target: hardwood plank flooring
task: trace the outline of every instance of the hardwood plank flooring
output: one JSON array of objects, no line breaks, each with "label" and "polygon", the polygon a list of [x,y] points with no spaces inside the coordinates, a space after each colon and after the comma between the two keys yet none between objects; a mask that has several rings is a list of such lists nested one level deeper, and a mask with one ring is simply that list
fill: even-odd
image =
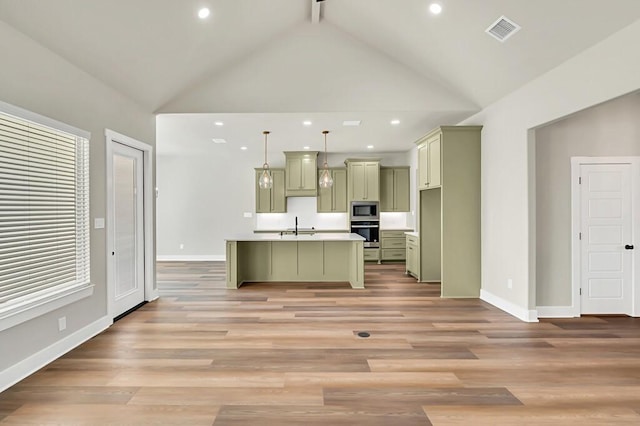
[{"label": "hardwood plank flooring", "polygon": [[[161,298],[140,308],[81,346],[0,394],[0,424],[171,425],[432,425],[583,425],[640,424],[640,319],[612,316],[595,316],[524,323],[477,299],[441,299],[439,285],[419,283],[403,274],[403,265],[366,265],[366,289],[354,290],[346,283],[256,283],[233,290],[225,289],[225,270],[223,262],[159,262],[157,275]],[[371,333],[369,339],[357,336],[360,331]]]}]

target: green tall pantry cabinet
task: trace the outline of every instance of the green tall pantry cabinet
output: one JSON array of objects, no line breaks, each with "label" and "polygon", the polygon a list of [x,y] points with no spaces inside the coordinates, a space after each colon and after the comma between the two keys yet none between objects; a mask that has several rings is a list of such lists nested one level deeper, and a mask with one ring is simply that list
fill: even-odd
[{"label": "green tall pantry cabinet", "polygon": [[416,201],[419,209],[418,224],[419,229],[420,259],[419,273],[421,282],[441,281],[441,297],[479,297],[481,276],[480,263],[480,186],[481,134],[482,126],[442,126],[433,130],[416,142],[418,146],[418,183],[419,197]]}]

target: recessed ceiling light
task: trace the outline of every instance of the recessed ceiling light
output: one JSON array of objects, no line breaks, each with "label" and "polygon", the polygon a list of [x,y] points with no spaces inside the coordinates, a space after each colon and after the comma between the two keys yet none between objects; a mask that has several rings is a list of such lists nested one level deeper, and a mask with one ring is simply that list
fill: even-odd
[{"label": "recessed ceiling light", "polygon": [[343,121],[343,126],[359,126],[361,122],[361,120],[347,120]]},{"label": "recessed ceiling light", "polygon": [[393,125],[397,125],[400,124],[400,120],[396,119],[394,119],[389,122]]},{"label": "recessed ceiling light", "polygon": [[243,146],[239,149],[243,150],[247,150],[248,148],[245,146]]},{"label": "recessed ceiling light", "polygon": [[304,146],[303,148],[304,150],[308,150],[311,148],[308,146]]},{"label": "recessed ceiling light", "polygon": [[369,145],[368,144],[367,149],[372,149],[375,147],[373,145]]},{"label": "recessed ceiling light", "polygon": [[303,120],[303,125],[306,126],[311,126],[312,124],[312,122],[308,120],[304,121]]},{"label": "recessed ceiling light", "polygon": [[214,124],[217,126],[224,126],[224,123],[220,121],[216,121]]},{"label": "recessed ceiling light", "polygon": [[205,19],[210,16],[210,9],[205,7],[206,8],[201,8],[198,12],[198,17],[201,19]]},{"label": "recessed ceiling light", "polygon": [[441,13],[442,11],[442,7],[440,4],[436,3],[432,3],[431,5],[430,3],[429,9],[432,14],[437,15]]},{"label": "recessed ceiling light", "polygon": [[214,138],[212,139],[214,143],[219,144],[225,144],[228,142],[224,139],[218,138]]}]

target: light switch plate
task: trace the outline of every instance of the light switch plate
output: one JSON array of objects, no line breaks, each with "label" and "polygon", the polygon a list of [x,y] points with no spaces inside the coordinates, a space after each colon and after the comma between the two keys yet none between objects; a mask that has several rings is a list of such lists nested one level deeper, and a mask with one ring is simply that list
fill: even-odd
[{"label": "light switch plate", "polygon": [[252,217],[252,213],[250,212],[244,212],[244,218],[250,218]]},{"label": "light switch plate", "polygon": [[103,218],[94,218],[94,228],[97,229],[104,229],[105,227],[105,219]]}]

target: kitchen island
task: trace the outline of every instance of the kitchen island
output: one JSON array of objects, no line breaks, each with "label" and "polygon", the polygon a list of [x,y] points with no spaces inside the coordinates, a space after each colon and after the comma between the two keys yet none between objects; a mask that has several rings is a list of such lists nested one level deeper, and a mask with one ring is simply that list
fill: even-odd
[{"label": "kitchen island", "polygon": [[243,235],[226,239],[227,289],[238,289],[243,282],[349,282],[352,288],[364,288],[364,271],[363,246],[364,238],[356,234],[337,233],[333,234],[295,235],[263,234]]}]

